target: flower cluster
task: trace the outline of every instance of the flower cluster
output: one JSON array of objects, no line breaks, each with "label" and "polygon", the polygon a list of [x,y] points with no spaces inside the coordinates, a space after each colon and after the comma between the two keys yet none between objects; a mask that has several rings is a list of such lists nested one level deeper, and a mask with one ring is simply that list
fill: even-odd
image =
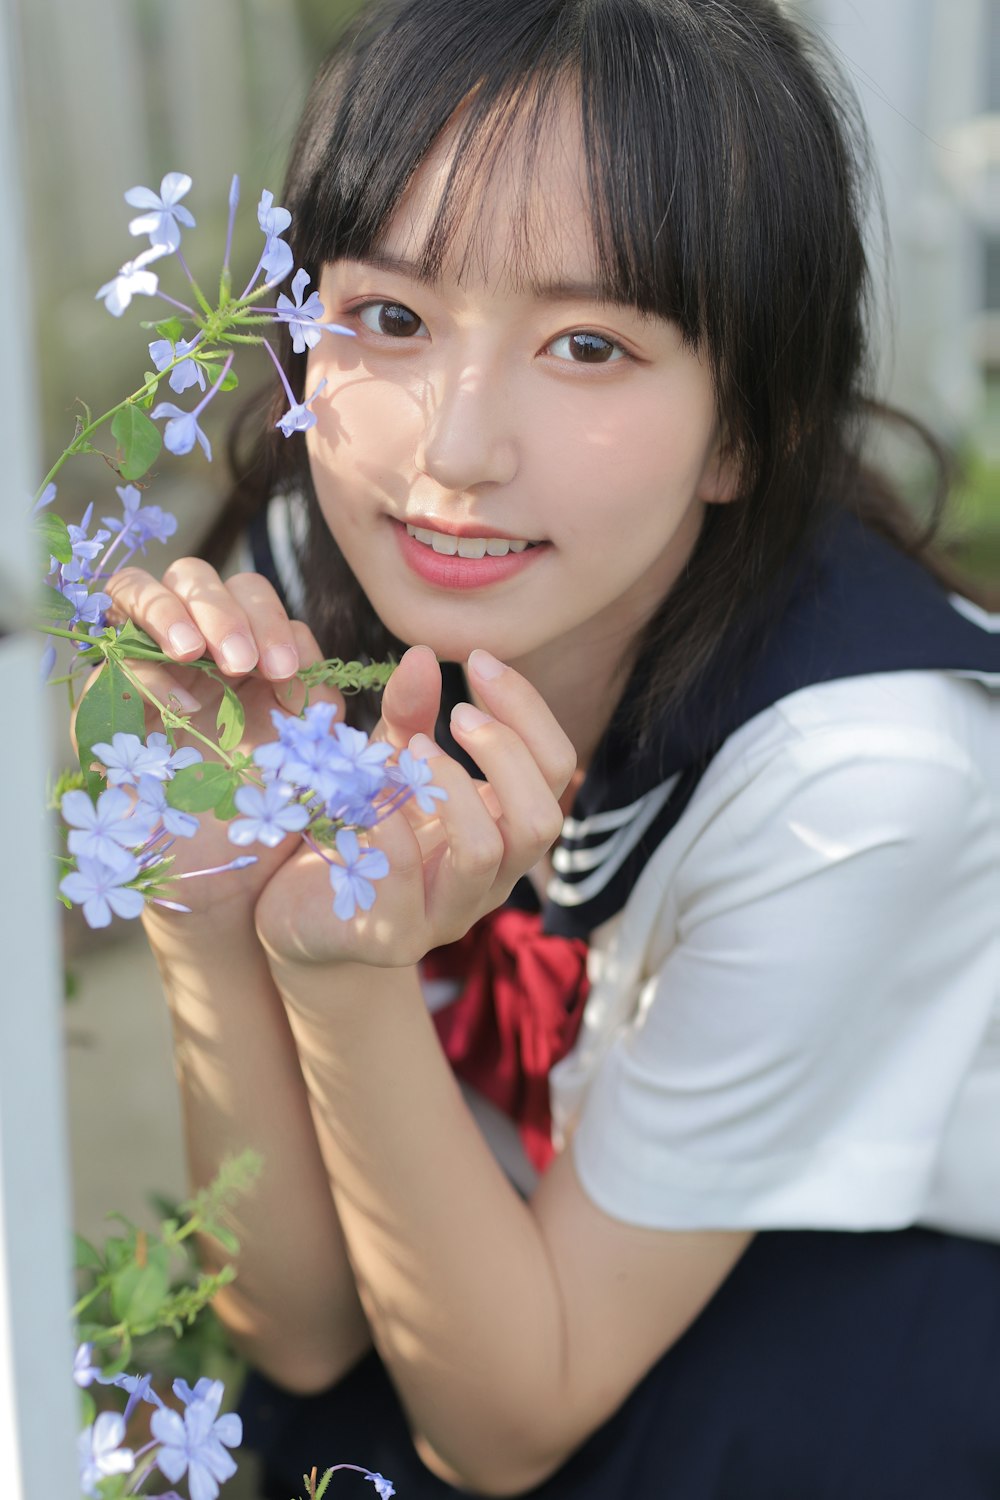
[{"label": "flower cluster", "polygon": [[[102,1481],[131,1476],[122,1494],[139,1495],[146,1481],[158,1474],[174,1485],[186,1478],[190,1500],[216,1500],[221,1486],[238,1471],[231,1451],[241,1446],[243,1435],[241,1418],[233,1413],[219,1414],[225,1392],[222,1381],[201,1377],[192,1388],[185,1379],[174,1379],[171,1389],[177,1405],[167,1405],[153,1387],[153,1376],[122,1373],[105,1377],[94,1363],[94,1345],[83,1342],[76,1351],[72,1376],[81,1391],[95,1384],[118,1387],[128,1393],[124,1412],[102,1411],[84,1428],[77,1442],[81,1492],[94,1500],[106,1491]],[[143,1403],[151,1407],[149,1441],[136,1450],[126,1445],[127,1428],[135,1412]],[[381,1474],[353,1464],[337,1464],[334,1469],[352,1469],[371,1481],[379,1500],[390,1500],[395,1493],[392,1483]],[[160,1492],[161,1500],[181,1500],[176,1491]]]},{"label": "flower cluster", "polygon": [[[435,800],[445,798],[443,790],[432,785],[429,767],[404,749],[393,763],[391,746],[370,741],[364,733],[342,723],[333,724],[335,709],[330,703],[316,703],[296,719],[275,712],[271,715],[279,738],[255,749],[253,759],[263,777],[263,787],[246,786],[235,794],[236,807],[244,816],[230,824],[229,840],[242,847],[257,841],[273,848],[289,831],[300,832],[328,863],[336,916],[348,921],[358,909],[368,911],[376,898],[372,882],[388,874],[389,864],[383,852],[361,847],[355,829],[370,829],[412,797],[422,812],[433,813]],[[338,858],[328,851],[331,842]]]},{"label": "flower cluster", "polygon": [[[324,331],[353,337],[353,330],[323,321],[325,310],[316,292],[302,301],[311,276],[301,267],[291,281],[292,299],[281,292],[273,307],[263,307],[258,300],[286,280],[294,264],[293,252],[283,237],[293,221],[288,210],[275,204],[272,192],[263,190],[256,212],[264,243],[256,266],[239,298],[226,294],[217,309],[211,309],[181,254],[181,226],[194,227],[195,221],[181,201],[193,186],[189,175],[172,171],[163,178],[159,194],[142,186],[125,193],[126,202],[145,211],[129,222],[131,234],[148,236],[149,247],[119,270],[96,294],[114,316],[121,316],[135,295],[161,296],[192,322],[191,338],[183,338],[183,325],[176,319],[163,326],[160,337],[148,344],[155,371],[168,374],[170,388],[179,395],[196,385],[203,395],[192,410],[185,411],[172,402],[160,402],[151,412],[153,420],[166,419],[163,441],[170,453],[186,454],[198,443],[211,460],[211,445],[198,420],[211,400],[226,384],[233,355],[230,351],[219,371],[217,361],[231,339],[262,343],[273,359],[290,406],[276,424],[287,438],[312,426],[317,419],[311,405],[326,383],[322,382],[304,402],[298,402],[270,344],[252,331],[267,321],[288,326],[295,354],[315,346]],[[159,272],[148,267],[174,255],[192,287],[197,309],[160,291]],[[230,285],[229,259],[239,195],[239,178],[234,176],[230,189],[227,240],[221,280],[224,288]],[[207,371],[214,377],[207,389]]]},{"label": "flower cluster", "polygon": [[[158,189],[132,187],[124,198],[138,212],[127,227],[150,243],[96,293],[118,318],[137,296],[159,297],[178,313],[157,324],[148,352],[153,366],[141,389],[96,420],[89,415],[44,481],[33,507],[49,564],[39,614],[48,637],[43,675],[52,681],[60,638],[73,645],[67,683],[99,664],[102,673],[81,701],[77,724],[81,771],[59,800],[70,833],[61,893],[66,903],[79,905],[92,928],[139,915],[148,900],[187,911],[165,894],[168,880],[221,872],[256,862],[248,854],[213,869],[170,876],[173,842],[197,833],[199,811],[233,820],[229,837],[240,847],[257,841],[272,847],[289,834],[301,834],[328,859],[336,915],[346,919],[372,905],[375,881],[388,873],[384,854],[361,846],[358,836],[411,797],[427,813],[444,793],[431,785],[428,769],[404,750],[395,761],[389,748],[340,723],[331,730],[332,708],[316,705],[299,721],[275,714],[279,740],[248,755],[230,755],[242,736],[243,706],[209,659],[190,664],[215,679],[223,691],[216,743],[194,728],[175,700],[159,704],[129,664],[132,660],[167,661],[166,653],[130,622],[110,624],[112,577],[153,540],[167,541],[178,528],[173,515],[145,502],[137,484],[164,448],[177,455],[199,446],[210,460],[212,447],[199,422],[210,400],[237,382],[230,366],[239,345],[262,344],[275,364],[290,404],[276,424],[287,437],[313,426],[318,388],[297,402],[277,355],[260,330],[266,325],[287,329],[294,354],[304,354],[327,333],[353,336],[352,330],[324,321],[325,309],[301,267],[270,307],[262,301],[293,273],[295,256],[285,238],[292,215],[265,189],[256,210],[264,245],[241,295],[232,295],[229,263],[239,194],[238,177],[232,181],[218,305],[212,306],[193,277],[181,249],[183,231],[196,225],[184,201],[193,185],[189,175],[171,171]],[[56,496],[55,476],[71,455],[96,451],[92,437],[107,421],[118,444],[121,514],[95,518],[91,503],[79,523],[68,525],[48,509]],[[199,750],[177,747],[177,730],[206,745],[222,763],[206,766],[203,786],[181,788],[184,773],[203,761]],[[160,270],[172,256],[191,285],[193,306],[161,291]],[[358,673],[371,672],[384,684],[385,670],[329,662],[330,676],[320,679],[311,667],[303,680],[356,686]],[[178,396],[194,390],[198,398],[190,411],[156,397],[162,381]],[[144,734],[143,698],[160,711],[165,733]]]}]

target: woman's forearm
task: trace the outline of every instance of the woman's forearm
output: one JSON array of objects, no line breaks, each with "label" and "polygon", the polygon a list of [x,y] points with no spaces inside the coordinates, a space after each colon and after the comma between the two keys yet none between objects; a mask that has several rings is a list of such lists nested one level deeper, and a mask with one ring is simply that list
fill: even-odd
[{"label": "woman's forearm", "polygon": [[552,1408],[563,1385],[563,1332],[557,1280],[536,1218],[504,1177],[470,1115],[438,1043],[413,969],[390,969],[347,963],[311,972],[273,966],[299,1048],[327,1168],[373,1335],[418,1433],[427,1441],[433,1466],[468,1485],[486,1487],[493,1473],[511,1473],[512,1452],[540,1464],[544,1455],[534,1452],[542,1407]]},{"label": "woman's forearm", "polygon": [[[155,912],[146,919],[147,932],[162,975],[172,1022],[189,1172],[194,1189],[207,1185],[225,1156],[253,1148],[263,1159],[263,1171],[253,1190],[229,1214],[240,1245],[237,1280],[218,1295],[213,1306],[239,1349],[255,1365],[288,1389],[320,1390],[353,1365],[371,1343],[319,1147],[288,1020],[248,914],[246,922],[225,926],[193,916],[164,921]],[[206,1238],[199,1248],[205,1266],[215,1269],[226,1259],[218,1244]]]}]

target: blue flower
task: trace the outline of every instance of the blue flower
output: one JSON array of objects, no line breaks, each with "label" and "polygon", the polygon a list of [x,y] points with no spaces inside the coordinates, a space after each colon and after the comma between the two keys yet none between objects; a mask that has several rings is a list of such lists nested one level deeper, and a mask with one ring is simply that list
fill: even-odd
[{"label": "blue flower", "polygon": [[389,1500],[396,1494],[393,1483],[377,1472],[369,1472],[364,1477],[374,1484],[379,1500]]},{"label": "blue flower", "polygon": [[397,765],[387,769],[388,778],[412,795],[420,811],[426,814],[435,814],[435,801],[447,800],[447,792],[431,784],[432,773],[426,761],[414,756],[407,748],[400,752]]},{"label": "blue flower", "polygon": [[272,848],[281,843],[287,833],[301,831],[310,820],[307,808],[292,800],[294,794],[290,788],[271,782],[262,788],[245,784],[234,794],[235,805],[245,816],[230,823],[228,829],[228,840],[241,847],[256,841]]},{"label": "blue flower", "polygon": [[343,865],[329,864],[329,876],[331,885],[335,893],[333,912],[343,920],[350,920],[358,908],[366,912],[373,905],[376,895],[372,881],[386,877],[389,871],[388,859],[382,850],[361,849],[355,831],[345,828],[338,832],[335,840],[337,851],[343,861]]},{"label": "blue flower", "polygon": [[171,370],[168,380],[171,389],[180,394],[196,383],[203,392],[206,387],[205,372],[195,359],[189,357],[190,351],[196,347],[198,338],[188,341],[180,338],[175,345],[166,339],[153,340],[148,346],[150,355],[156,369],[161,371],[175,359],[182,361]]},{"label": "blue flower", "polygon": [[208,438],[199,425],[197,420],[198,412],[185,412],[171,402],[162,402],[150,413],[153,419],[168,418],[164,433],[164,444],[172,454],[181,455],[189,453],[198,441],[208,460],[212,458],[211,446]]},{"label": "blue flower", "polygon": [[308,408],[328,383],[324,377],[309,397],[303,403],[293,403],[289,409],[275,424],[286,437],[291,437],[294,432],[307,430],[316,424],[317,418],[314,412]]},{"label": "blue flower", "polygon": [[177,771],[202,760],[201,752],[193,747],[186,747],[173,751],[165,734],[158,732],[150,732],[145,743],[135,734],[115,732],[110,743],[97,741],[91,749],[105,767],[109,785],[113,787],[125,785],[138,786],[140,777],[147,775],[162,781],[170,780]]},{"label": "blue flower", "polygon": [[179,205],[179,201],[192,187],[192,179],[186,174],[171,172],[162,178],[159,195],[145,187],[135,187],[125,193],[125,201],[131,206],[148,210],[129,222],[129,231],[134,235],[148,234],[151,246],[170,253],[178,248],[181,238],[180,224],[195,228],[195,221],[187,209]]},{"label": "blue flower", "polygon": [[74,1382],[83,1390],[100,1378],[100,1368],[92,1364],[93,1345],[90,1341],[79,1344],[74,1356],[73,1373]]},{"label": "blue flower", "polygon": [[343,767],[359,786],[373,792],[382,788],[386,780],[386,762],[392,754],[392,747],[384,742],[372,742],[364,732],[341,723],[334,728],[337,763]]},{"label": "blue flower", "polygon": [[219,1492],[219,1485],[236,1473],[236,1464],[226,1449],[238,1446],[242,1440],[242,1422],[236,1414],[216,1417],[225,1390],[221,1381],[207,1382],[200,1380],[181,1414],[165,1408],[154,1413],[149,1428],[161,1446],[155,1461],[163,1475],[173,1484],[187,1474],[191,1500],[214,1500]]},{"label": "blue flower", "polygon": [[[92,563],[99,555],[111,534],[110,530],[99,529],[91,539],[87,534],[92,517],[93,504],[87,507],[79,525],[69,524],[67,528],[72,547],[72,561],[59,569],[62,582],[80,582],[93,577]],[[58,562],[53,558],[53,567],[58,569]]]},{"label": "blue flower", "polygon": [[111,607],[112,601],[109,595],[100,591],[89,592],[85,584],[71,582],[62,586],[59,591],[74,606],[74,614],[68,623],[71,627],[82,622],[100,628],[105,624],[105,612]]},{"label": "blue flower", "polygon": [[144,902],[141,892],[125,887],[140,874],[140,866],[133,857],[119,867],[113,868],[96,859],[79,857],[77,869],[64,877],[59,886],[60,891],[74,904],[83,906],[84,917],[91,929],[110,925],[112,912],[126,920],[140,916]]},{"label": "blue flower", "polygon": [[122,533],[118,541],[132,541],[133,549],[137,546],[144,552],[146,543],[150,540],[165,541],[177,531],[177,519],[172,513],[164,511],[158,506],[141,506],[141,493],[135,485],[116,486],[116,491],[123,504],[124,515],[122,520],[112,517],[103,517],[104,524],[113,532]]},{"label": "blue flower", "polygon": [[73,830],[68,837],[68,848],[72,854],[101,862],[113,868],[119,868],[130,859],[126,851],[145,845],[152,832],[152,819],[148,809],[144,809],[142,803],[133,804],[126,792],[119,787],[109,787],[99,796],[96,806],[84,790],[71,790],[64,793],[61,802],[62,816]]},{"label": "blue flower", "polygon": [[291,333],[293,352],[300,354],[319,343],[323,329],[354,337],[354,331],[336,324],[323,324],[324,307],[315,291],[303,304],[301,295],[311,278],[304,268],[297,271],[291,286],[294,302],[283,293],[277,296],[277,320],[288,325]]},{"label": "blue flower", "polygon": [[200,821],[196,815],[173,807],[168,804],[162,780],[147,774],[140,774],[138,782],[138,795],[140,805],[147,809],[163,826],[166,831],[175,836],[191,838],[199,831]]},{"label": "blue flower", "polygon": [[32,506],[30,514],[35,515],[52,503],[56,497],[57,491],[57,487],[54,482],[50,482],[43,490],[41,494]]},{"label": "blue flower", "polygon": [[113,1385],[128,1392],[129,1396],[122,1419],[127,1424],[136,1406],[143,1402],[159,1408],[163,1407],[164,1403],[152,1387],[153,1377],[151,1373],[141,1376],[122,1373],[110,1379],[101,1377],[101,1383]]},{"label": "blue flower", "polygon": [[133,1472],[136,1458],[131,1450],[121,1446],[125,1436],[125,1420],[119,1413],[105,1412],[97,1416],[95,1422],[81,1433],[78,1442],[78,1453],[81,1489],[89,1497],[99,1496],[98,1484],[103,1477]]},{"label": "blue flower", "polygon": [[95,299],[104,299],[107,310],[119,318],[129,305],[134,295],[154,295],[158,288],[158,276],[145,268],[152,262],[166,253],[163,247],[157,246],[142,252],[133,260],[125,263],[114,278],[102,286],[95,295]]},{"label": "blue flower", "polygon": [[291,224],[291,214],[287,209],[274,205],[273,194],[267,190],[263,190],[258,206],[258,223],[265,236],[265,247],[261,259],[261,266],[265,271],[268,281],[279,282],[285,279],[293,264],[292,250],[280,237]]}]

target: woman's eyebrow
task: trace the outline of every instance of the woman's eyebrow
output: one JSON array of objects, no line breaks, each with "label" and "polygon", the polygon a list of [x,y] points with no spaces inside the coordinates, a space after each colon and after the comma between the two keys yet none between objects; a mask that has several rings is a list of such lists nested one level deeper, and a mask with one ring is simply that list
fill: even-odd
[{"label": "woman's eyebrow", "polygon": [[[541,282],[528,277],[524,283],[531,296],[540,301],[588,301],[635,310],[632,303],[609,294],[594,282],[571,280]],[[428,274],[418,261],[373,250],[363,256],[354,258],[356,263],[364,267],[399,275],[428,286],[440,286],[440,274]]]}]

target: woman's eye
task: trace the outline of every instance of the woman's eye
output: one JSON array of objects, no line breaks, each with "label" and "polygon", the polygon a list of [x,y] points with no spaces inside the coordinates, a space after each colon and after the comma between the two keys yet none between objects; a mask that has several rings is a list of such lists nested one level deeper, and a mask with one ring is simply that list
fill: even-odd
[{"label": "woman's eye", "polygon": [[424,327],[422,320],[406,306],[391,302],[382,301],[368,303],[356,309],[357,316],[363,325],[372,332],[389,337],[406,338],[416,336]]},{"label": "woman's eye", "polygon": [[553,341],[547,348],[559,358],[579,363],[604,364],[617,361],[625,357],[625,351],[619,344],[597,333],[586,331],[579,331],[561,336]]}]

